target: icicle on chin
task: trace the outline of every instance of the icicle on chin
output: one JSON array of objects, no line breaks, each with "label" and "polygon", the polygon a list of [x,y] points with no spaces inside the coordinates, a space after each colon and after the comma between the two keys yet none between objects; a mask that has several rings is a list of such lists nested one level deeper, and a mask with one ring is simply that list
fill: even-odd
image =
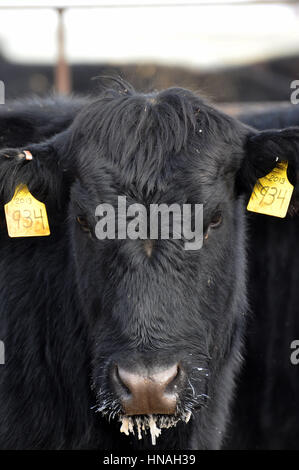
[{"label": "icicle on chin", "polygon": [[143,437],[143,433],[147,435],[147,430],[149,430],[151,435],[152,445],[156,445],[156,439],[160,436],[162,429],[167,429],[175,426],[181,420],[185,421],[185,423],[188,423],[191,417],[191,413],[189,410],[184,416],[180,418],[176,416],[160,416],[154,415],[130,417],[132,416],[121,416],[120,419],[121,425],[120,432],[128,436],[131,432],[134,436],[136,427],[137,436],[140,441]]}]

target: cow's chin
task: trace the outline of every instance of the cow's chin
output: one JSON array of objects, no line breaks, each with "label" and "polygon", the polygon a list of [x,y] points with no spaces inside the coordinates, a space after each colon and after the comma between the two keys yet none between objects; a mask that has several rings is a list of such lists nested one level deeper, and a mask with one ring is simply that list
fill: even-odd
[{"label": "cow's chin", "polygon": [[140,440],[148,433],[151,435],[152,444],[155,445],[157,439],[160,435],[163,429],[167,429],[176,426],[179,421],[182,421],[186,423],[190,420],[191,415],[190,411],[177,415],[139,415],[133,416],[121,415],[119,416],[120,426],[120,432],[126,434],[128,437],[131,433],[135,436]]}]

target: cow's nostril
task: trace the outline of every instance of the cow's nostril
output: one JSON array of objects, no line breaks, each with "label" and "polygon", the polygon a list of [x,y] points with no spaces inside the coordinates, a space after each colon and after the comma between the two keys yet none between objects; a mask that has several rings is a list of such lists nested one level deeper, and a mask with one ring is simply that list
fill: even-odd
[{"label": "cow's nostril", "polygon": [[157,369],[154,371],[134,371],[126,369],[120,366],[116,366],[112,378],[113,383],[116,390],[120,397],[123,408],[126,415],[161,414],[174,414],[176,410],[177,400],[177,394],[180,381],[178,379],[182,373],[178,364],[165,369]]}]

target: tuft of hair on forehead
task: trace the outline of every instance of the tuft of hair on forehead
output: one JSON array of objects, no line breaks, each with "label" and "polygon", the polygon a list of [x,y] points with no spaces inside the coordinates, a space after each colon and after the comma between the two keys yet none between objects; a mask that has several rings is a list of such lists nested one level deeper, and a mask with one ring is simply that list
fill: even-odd
[{"label": "tuft of hair on forehead", "polygon": [[[96,163],[103,160],[115,167],[122,173],[128,184],[133,184],[138,188],[146,188],[150,191],[157,187],[169,172],[172,157],[183,152],[188,152],[189,145],[205,140],[204,134],[213,134],[220,120],[224,138],[227,139],[229,132],[225,128],[231,125],[230,119],[207,105],[197,96],[193,92],[180,88],[170,88],[159,92],[145,93],[136,92],[130,85],[123,81],[117,79],[115,87],[104,87],[100,95],[79,113],[72,126],[72,147],[84,149],[79,156],[79,166],[90,167],[90,171],[96,171]],[[224,127],[222,121],[226,122]]]},{"label": "tuft of hair on forehead", "polygon": [[178,88],[169,89],[161,92],[146,94],[138,93],[128,86],[127,88],[109,88],[102,92],[98,98],[85,108],[74,122],[74,131],[78,130],[82,137],[84,132],[86,141],[106,142],[111,154],[115,153],[120,145],[123,149],[123,154],[130,154],[130,148],[132,144],[138,145],[147,144],[152,140],[154,144],[159,143],[159,148],[178,153],[185,144],[190,131],[194,131],[196,126],[196,108],[194,101],[198,99],[189,91]]}]

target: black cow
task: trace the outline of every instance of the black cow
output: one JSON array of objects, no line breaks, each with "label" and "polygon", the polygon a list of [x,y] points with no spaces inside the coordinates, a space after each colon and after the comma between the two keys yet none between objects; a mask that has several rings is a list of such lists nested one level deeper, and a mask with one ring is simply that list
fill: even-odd
[{"label": "black cow", "polygon": [[[291,356],[295,351],[291,346],[294,340],[299,340],[299,319],[298,314],[299,294],[298,290],[299,276],[298,262],[299,256],[298,241],[299,227],[298,204],[294,203],[292,214],[283,219],[265,216],[248,212],[248,294],[251,313],[248,319],[245,338],[244,361],[237,388],[225,446],[229,448],[256,449],[298,449],[299,435],[298,417],[299,409],[298,385],[299,377],[299,366],[291,362]],[[290,105],[256,113],[243,114],[239,116],[242,121],[259,129],[279,129],[289,126],[299,125],[299,106]],[[293,198],[298,201],[298,184]]]},{"label": "black cow", "polygon": [[279,104],[281,105],[274,106],[267,110],[253,111],[245,113],[241,113],[237,116],[241,121],[247,124],[260,130],[273,129],[281,129],[290,126],[299,126],[299,106],[295,105]]},{"label": "black cow", "polygon": [[[45,114],[34,104],[26,116],[27,126],[22,127],[22,109],[2,112],[0,126],[3,131],[3,146],[0,155],[1,232],[0,287],[1,308],[0,337],[5,343],[6,363],[0,370],[0,448],[195,449],[220,449],[225,436],[236,375],[240,369],[243,337],[247,315],[245,205],[257,178],[269,172],[277,163],[277,159],[289,161],[289,177],[294,185],[299,138],[299,129],[260,132],[216,110],[190,91],[177,88],[150,94],[137,93],[128,85],[118,81],[114,87],[105,89],[97,99],[74,108],[71,100],[64,103],[67,118],[63,120],[53,105]],[[95,235],[95,207],[102,202],[116,206],[117,195],[124,195],[134,203],[204,203],[204,244],[199,251],[184,250],[183,239],[131,240],[99,240]],[[50,237],[9,239],[4,220],[3,205],[10,200],[18,184],[27,184],[34,196],[46,204],[51,228]],[[47,122],[47,113],[49,121],[44,139],[38,121]],[[16,129],[18,145],[13,145],[9,129]],[[32,161],[25,158],[24,149],[32,153]],[[160,427],[162,432],[153,448]],[[57,133],[57,121],[62,131]]]}]

